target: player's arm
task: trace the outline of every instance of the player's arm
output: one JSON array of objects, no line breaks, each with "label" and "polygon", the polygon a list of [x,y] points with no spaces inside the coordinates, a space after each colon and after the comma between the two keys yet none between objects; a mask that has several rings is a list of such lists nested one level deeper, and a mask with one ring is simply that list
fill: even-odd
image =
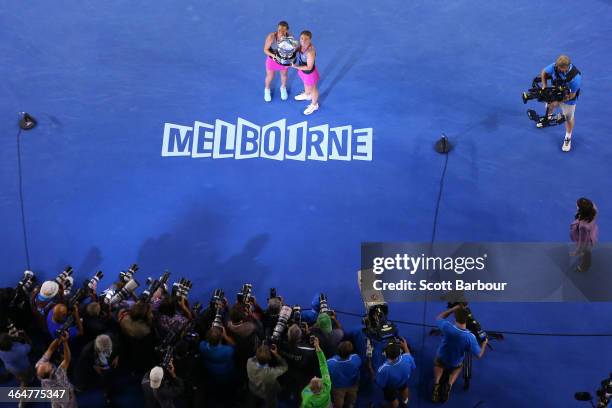
[{"label": "player's arm", "polygon": [[275,56],[270,50],[271,45],[273,40],[273,34],[272,33],[267,36],[265,41],[263,51],[264,49],[264,54],[265,54],[270,57],[275,58]]}]

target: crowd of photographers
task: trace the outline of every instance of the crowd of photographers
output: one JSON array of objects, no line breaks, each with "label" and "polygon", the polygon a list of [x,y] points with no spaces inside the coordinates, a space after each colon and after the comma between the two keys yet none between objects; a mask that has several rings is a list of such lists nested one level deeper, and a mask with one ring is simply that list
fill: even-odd
[{"label": "crowd of photographers", "polygon": [[[315,296],[309,309],[289,305],[272,289],[263,308],[256,300],[250,284],[243,285],[234,302],[230,302],[221,289],[216,290],[207,305],[190,304],[188,298],[192,283],[185,279],[169,285],[169,272],[156,279],[148,278],[145,289],[138,295],[137,265],[132,265],[109,289],[98,291],[101,271],[78,288],[73,285],[72,268],[68,267],[55,278],[38,286],[33,272],[26,271],[16,288],[1,289],[0,298],[3,327],[8,329],[0,335],[0,357],[7,371],[25,387],[41,384],[42,388],[60,388],[68,390],[64,401],[52,403],[57,407],[77,406],[77,393],[93,388],[101,389],[108,405],[115,405],[116,384],[127,378],[140,383],[148,407],[172,407],[180,399],[185,406],[256,406],[275,407],[280,399],[305,407],[350,407],[355,405],[360,381],[366,379],[380,388],[387,404],[394,407],[408,404],[409,395],[408,382],[415,365],[409,346],[386,317],[386,304],[372,305],[365,320],[364,336],[359,338],[345,332],[323,293]],[[455,325],[439,324],[448,347],[442,347],[436,360],[436,367],[450,369],[450,385],[456,379],[464,349],[482,355],[479,343],[466,327],[466,313],[460,314]],[[436,385],[442,371],[436,370]],[[446,315],[463,308],[456,306]],[[444,391],[436,387],[434,396]]]}]

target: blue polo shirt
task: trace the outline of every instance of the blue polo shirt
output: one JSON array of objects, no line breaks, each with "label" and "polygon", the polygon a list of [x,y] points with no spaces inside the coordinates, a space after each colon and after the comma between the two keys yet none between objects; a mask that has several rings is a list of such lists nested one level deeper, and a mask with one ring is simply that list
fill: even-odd
[{"label": "blue polo shirt", "polygon": [[208,373],[217,380],[223,382],[230,379],[234,370],[234,347],[229,345],[220,344],[216,346],[212,346],[206,341],[202,341],[199,346],[201,358]]},{"label": "blue polo shirt", "polygon": [[482,350],[475,336],[470,331],[461,329],[444,319],[438,319],[437,324],[443,335],[442,340],[437,352],[437,356],[447,367],[458,367],[463,361],[465,352],[469,351],[475,355],[479,355]]},{"label": "blue polo shirt", "polygon": [[[562,73],[560,71],[558,76],[554,69],[555,65],[554,63],[545,67],[544,70],[548,75],[550,77],[554,79],[561,78],[559,79],[565,80],[567,74],[572,69],[573,65],[571,63],[567,73]],[[567,85],[569,88],[571,93],[575,93],[581,88],[582,78],[581,74],[577,74]],[[577,103],[575,98],[574,100],[563,102],[568,105],[573,105]]]},{"label": "blue polo shirt", "polygon": [[408,381],[412,372],[416,367],[414,359],[410,354],[406,353],[401,355],[398,359],[393,362],[386,361],[378,370],[376,377],[376,384],[382,388],[389,388],[400,389],[408,386]]},{"label": "blue polo shirt", "polygon": [[347,388],[358,384],[360,376],[360,369],[362,362],[361,358],[356,354],[352,354],[345,360],[341,359],[337,354],[327,361],[333,387],[336,388]]},{"label": "blue polo shirt", "polygon": [[[57,339],[57,330],[61,328],[64,322],[58,323],[54,322],[52,317],[53,315],[53,310],[49,310],[47,317],[47,327],[50,335],[53,339]],[[69,338],[73,338],[77,336],[78,332],[78,328],[73,325],[68,330]]]}]

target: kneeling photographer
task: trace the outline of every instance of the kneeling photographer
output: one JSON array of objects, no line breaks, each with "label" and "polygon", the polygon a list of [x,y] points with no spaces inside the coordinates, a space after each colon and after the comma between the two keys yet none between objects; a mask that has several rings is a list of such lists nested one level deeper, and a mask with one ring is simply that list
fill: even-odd
[{"label": "kneeling photographer", "polygon": [[[432,398],[432,402],[446,401],[449,397],[452,386],[457,379],[461,371],[466,351],[480,358],[484,355],[488,342],[486,335],[480,345],[475,335],[466,328],[469,315],[469,311],[463,305],[458,303],[451,308],[439,314],[436,319],[438,327],[443,335],[443,338],[437,352],[434,362],[434,386]],[[450,370],[448,382],[444,390],[441,390],[440,381],[445,370]],[[451,324],[446,318],[454,313],[455,325]]]}]

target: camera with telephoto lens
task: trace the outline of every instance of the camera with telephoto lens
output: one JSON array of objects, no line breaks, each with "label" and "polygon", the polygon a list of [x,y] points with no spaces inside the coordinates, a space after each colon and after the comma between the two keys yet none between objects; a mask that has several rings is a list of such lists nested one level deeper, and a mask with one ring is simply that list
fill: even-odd
[{"label": "camera with telephoto lens", "polygon": [[563,101],[565,97],[569,94],[569,88],[560,80],[552,80],[552,87],[541,88],[541,77],[535,77],[532,83],[532,87],[522,94],[522,99],[525,105],[530,100],[535,99],[539,102],[551,103],[552,102]]},{"label": "camera with telephoto lens", "polygon": [[74,272],[73,268],[70,266],[66,266],[64,270],[55,278],[55,282],[63,288],[63,296],[69,296],[72,289],[73,283],[74,280],[72,276]]},{"label": "camera with telephoto lens", "polygon": [[133,279],[133,276],[138,270],[139,269],[137,264],[132,264],[128,269],[128,271],[120,271],[119,276],[120,281],[126,283]]},{"label": "camera with telephoto lens", "polygon": [[103,277],[104,275],[102,271],[97,271],[94,275],[87,283],[87,287],[90,291],[94,291],[97,287],[98,284]]},{"label": "camera with telephoto lens", "polygon": [[[187,348],[189,350],[195,350],[198,348],[200,340],[199,335],[194,330],[196,319],[185,322],[175,322],[170,328],[160,345],[156,347],[156,350],[162,354],[162,358],[161,367],[165,369],[169,367],[169,362],[173,360],[175,351],[179,342],[186,342]],[[192,311],[194,316],[198,316],[202,308],[201,304],[198,302],[193,306]],[[188,357],[188,353],[183,357]]]},{"label": "camera with telephoto lens", "polygon": [[61,338],[65,332],[69,332],[68,331],[74,324],[74,317],[72,314],[67,317],[65,322],[56,330],[56,334],[57,338]]},{"label": "camera with telephoto lens", "polygon": [[294,305],[292,309],[291,318],[291,323],[294,324],[301,325],[302,321],[301,316],[301,306],[299,305]]},{"label": "camera with telephoto lens", "polygon": [[597,399],[597,403],[595,406],[592,401],[594,397],[588,392],[579,392],[575,393],[575,399],[580,401],[591,402],[592,407],[601,408],[606,408],[612,400],[612,373],[610,373],[609,377],[601,381],[600,388],[596,392]]},{"label": "camera with telephoto lens", "polygon": [[139,286],[139,283],[133,278],[122,286],[121,289],[117,290],[109,297],[105,295],[105,303],[111,306],[111,307],[120,303],[127,299],[131,298],[136,290]]},{"label": "camera with telephoto lens", "polygon": [[181,279],[177,282],[173,283],[172,290],[172,295],[180,298],[187,299],[190,291],[192,287],[192,282],[189,280],[185,278],[179,278]]},{"label": "camera with telephoto lens", "polygon": [[449,309],[459,304],[463,306],[463,308],[467,313],[467,317],[466,326],[467,330],[471,332],[476,338],[481,345],[488,337],[487,333],[483,330],[480,324],[474,317],[469,307],[467,302],[455,302],[453,303],[449,302],[448,307]]},{"label": "camera with telephoto lens", "polygon": [[245,283],[237,294],[237,302],[241,304],[247,304],[251,303],[253,298],[252,293],[252,284]]},{"label": "camera with telephoto lens", "polygon": [[215,327],[219,328],[223,327],[223,319],[222,315],[225,301],[225,297],[223,289],[216,289],[214,292],[210,302],[210,308],[214,308],[215,312],[215,316],[211,327]]},{"label": "camera with telephoto lens", "polygon": [[288,322],[292,314],[292,308],[288,306],[284,305],[281,309],[275,326],[272,333],[271,338],[271,343],[278,343],[280,340],[288,325]]},{"label": "camera with telephoto lens", "polygon": [[325,313],[331,316],[332,315],[334,314],[334,311],[329,308],[327,297],[324,293],[320,293],[319,300],[319,313]]},{"label": "camera with telephoto lens", "polygon": [[22,308],[26,302],[29,298],[33,288],[36,282],[36,278],[34,272],[27,270],[23,272],[23,276],[16,286],[14,296],[9,305],[11,309],[14,308]]},{"label": "camera with telephoto lens", "polygon": [[171,272],[165,271],[163,275],[158,279],[153,279],[149,276],[146,281],[147,287],[141,294],[138,299],[146,303],[150,302],[151,299],[157,290],[162,287],[165,287]]}]

